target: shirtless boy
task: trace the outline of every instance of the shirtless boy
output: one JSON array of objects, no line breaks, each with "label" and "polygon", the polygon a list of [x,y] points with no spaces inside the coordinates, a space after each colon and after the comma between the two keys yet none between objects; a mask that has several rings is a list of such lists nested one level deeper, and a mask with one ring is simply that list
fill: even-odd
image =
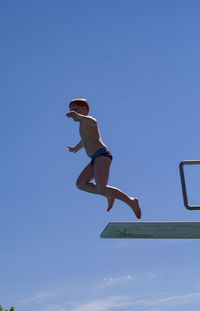
[{"label": "shirtless boy", "polygon": [[[138,219],[141,218],[141,208],[140,210],[138,199],[130,197],[119,189],[114,187],[108,186],[107,184],[109,176],[109,172],[112,159],[112,155],[103,142],[101,138],[100,133],[96,119],[88,115],[89,111],[89,106],[87,100],[82,98],[78,98],[71,101],[69,105],[70,111],[65,115],[70,118],[71,118],[75,121],[80,123],[79,132],[80,132],[81,140],[75,147],[68,147],[70,152],[77,152],[84,147],[88,156],[91,158],[91,162],[87,165],[78,178],[76,182],[76,186],[81,190],[91,193],[102,195],[106,197],[108,202],[108,206],[107,211],[109,211],[113,206],[115,199],[119,199],[129,205],[132,210],[135,214]],[[96,183],[90,183],[94,179]]]}]

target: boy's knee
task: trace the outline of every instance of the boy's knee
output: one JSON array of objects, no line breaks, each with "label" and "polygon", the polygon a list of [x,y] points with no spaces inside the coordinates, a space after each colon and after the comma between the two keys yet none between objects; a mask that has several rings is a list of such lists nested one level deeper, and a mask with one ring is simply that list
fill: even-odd
[{"label": "boy's knee", "polygon": [[102,185],[97,185],[97,189],[100,195],[105,195],[106,193],[106,186]]},{"label": "boy's knee", "polygon": [[78,179],[76,182],[76,186],[79,190],[83,190],[83,185]]}]

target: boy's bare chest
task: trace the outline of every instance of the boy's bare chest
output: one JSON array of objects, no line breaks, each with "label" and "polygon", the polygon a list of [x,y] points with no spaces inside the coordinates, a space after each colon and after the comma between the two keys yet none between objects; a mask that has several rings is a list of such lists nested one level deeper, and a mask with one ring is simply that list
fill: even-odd
[{"label": "boy's bare chest", "polygon": [[94,140],[94,138],[98,138],[99,134],[98,128],[97,127],[93,127],[86,125],[80,124],[79,130],[81,138],[84,141],[89,140],[93,138]]}]

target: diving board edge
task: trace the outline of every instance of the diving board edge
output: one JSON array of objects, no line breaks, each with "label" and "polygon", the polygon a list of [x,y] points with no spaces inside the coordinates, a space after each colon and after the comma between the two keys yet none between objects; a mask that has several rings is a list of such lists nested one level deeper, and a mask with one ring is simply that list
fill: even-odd
[{"label": "diving board edge", "polygon": [[103,231],[100,236],[101,238],[116,239],[131,238],[154,239],[200,239],[200,221],[190,222],[183,222],[179,221],[169,222],[159,221],[161,222],[109,222],[105,229]]}]

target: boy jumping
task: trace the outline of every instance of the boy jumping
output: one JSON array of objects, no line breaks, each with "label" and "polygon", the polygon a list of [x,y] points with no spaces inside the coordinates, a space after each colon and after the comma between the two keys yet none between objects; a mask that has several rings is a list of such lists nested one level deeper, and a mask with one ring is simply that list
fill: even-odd
[{"label": "boy jumping", "polygon": [[[88,115],[89,111],[89,106],[87,100],[82,98],[78,98],[71,101],[69,105],[70,111],[65,115],[70,118],[71,118],[75,121],[80,122],[79,133],[80,131],[81,141],[74,147],[68,147],[70,152],[74,152],[75,153],[84,147],[88,156],[91,158],[91,162],[87,165],[78,178],[76,182],[76,185],[80,190],[105,196],[108,201],[108,206],[107,211],[109,211],[113,206],[115,199],[118,199],[128,204],[139,220],[141,217],[141,211],[138,200],[139,199],[130,197],[119,189],[107,185],[109,174],[110,167],[112,159],[113,158],[111,153],[103,142],[101,138],[100,133],[96,119]],[[95,178],[95,184],[90,182]]]}]

